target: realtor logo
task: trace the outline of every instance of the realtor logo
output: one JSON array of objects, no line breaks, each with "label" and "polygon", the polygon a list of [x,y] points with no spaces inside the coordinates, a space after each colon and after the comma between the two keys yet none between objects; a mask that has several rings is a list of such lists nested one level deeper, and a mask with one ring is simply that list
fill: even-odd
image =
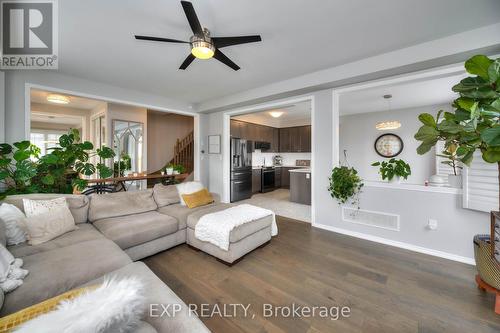
[{"label": "realtor logo", "polygon": [[0,0],[0,17],[2,22],[0,35],[1,41],[1,56],[0,69],[57,69],[58,65],[57,4],[57,0]]}]

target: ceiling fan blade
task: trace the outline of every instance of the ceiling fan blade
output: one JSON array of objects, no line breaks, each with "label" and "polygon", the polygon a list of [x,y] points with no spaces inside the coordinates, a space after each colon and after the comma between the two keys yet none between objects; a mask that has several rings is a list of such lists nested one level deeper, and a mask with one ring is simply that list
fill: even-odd
[{"label": "ceiling fan blade", "polygon": [[139,40],[158,41],[162,42],[181,43],[189,43],[189,42],[173,39],[157,37],[147,36],[135,35],[135,38]]},{"label": "ceiling fan blade", "polygon": [[190,53],[184,61],[179,68],[179,69],[184,70],[188,67],[195,58],[191,53]]},{"label": "ceiling fan blade", "polygon": [[249,43],[258,42],[262,41],[261,36],[259,35],[252,35],[248,36],[226,37],[213,37],[211,38],[216,47],[219,48],[235,45]]},{"label": "ceiling fan blade", "polygon": [[189,23],[192,30],[195,35],[203,36],[203,30],[201,25],[199,21],[193,6],[191,2],[187,1],[181,1],[181,3]]},{"label": "ceiling fan blade", "polygon": [[237,65],[219,50],[217,48],[214,54],[214,58],[218,60],[231,68],[236,71],[240,69],[241,68]]}]

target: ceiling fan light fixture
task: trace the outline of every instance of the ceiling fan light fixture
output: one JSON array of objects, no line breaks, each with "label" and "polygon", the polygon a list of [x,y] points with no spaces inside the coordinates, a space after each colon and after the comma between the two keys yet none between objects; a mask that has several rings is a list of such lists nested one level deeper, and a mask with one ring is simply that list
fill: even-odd
[{"label": "ceiling fan light fixture", "polygon": [[191,51],[192,55],[199,59],[209,59],[213,57],[215,52],[215,47],[210,43],[206,41],[201,40],[199,41],[195,41],[191,43],[192,49]]},{"label": "ceiling fan light fixture", "polygon": [[284,113],[283,111],[273,111],[269,112],[270,114],[273,118],[277,118],[281,117]]},{"label": "ceiling fan light fixture", "polygon": [[61,95],[55,94],[49,94],[46,99],[48,100],[46,101],[56,104],[69,104],[70,100],[69,97]]}]

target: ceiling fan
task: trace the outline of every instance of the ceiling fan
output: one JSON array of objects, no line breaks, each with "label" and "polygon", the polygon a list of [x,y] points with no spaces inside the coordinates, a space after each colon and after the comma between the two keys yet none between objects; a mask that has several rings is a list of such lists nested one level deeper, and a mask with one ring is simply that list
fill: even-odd
[{"label": "ceiling fan", "polygon": [[191,2],[187,1],[181,1],[182,6],[194,35],[190,38],[189,42],[173,39],[158,37],[135,35],[135,38],[139,40],[144,40],[175,43],[183,43],[190,44],[191,48],[191,52],[178,69],[185,70],[195,58],[202,59],[209,59],[213,57],[236,71],[241,68],[231,60],[223,53],[220,50],[220,48],[241,44],[256,42],[260,42],[262,40],[260,35],[241,36],[233,37],[211,37],[208,29],[202,27],[199,21],[193,6]]}]

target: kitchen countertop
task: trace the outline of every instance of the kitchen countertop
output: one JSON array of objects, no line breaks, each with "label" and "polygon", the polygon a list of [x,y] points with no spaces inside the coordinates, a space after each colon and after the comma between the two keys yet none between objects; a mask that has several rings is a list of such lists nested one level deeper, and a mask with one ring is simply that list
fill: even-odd
[{"label": "kitchen countertop", "polygon": [[305,173],[311,173],[311,169],[309,168],[301,168],[297,169],[289,170],[289,172]]}]

